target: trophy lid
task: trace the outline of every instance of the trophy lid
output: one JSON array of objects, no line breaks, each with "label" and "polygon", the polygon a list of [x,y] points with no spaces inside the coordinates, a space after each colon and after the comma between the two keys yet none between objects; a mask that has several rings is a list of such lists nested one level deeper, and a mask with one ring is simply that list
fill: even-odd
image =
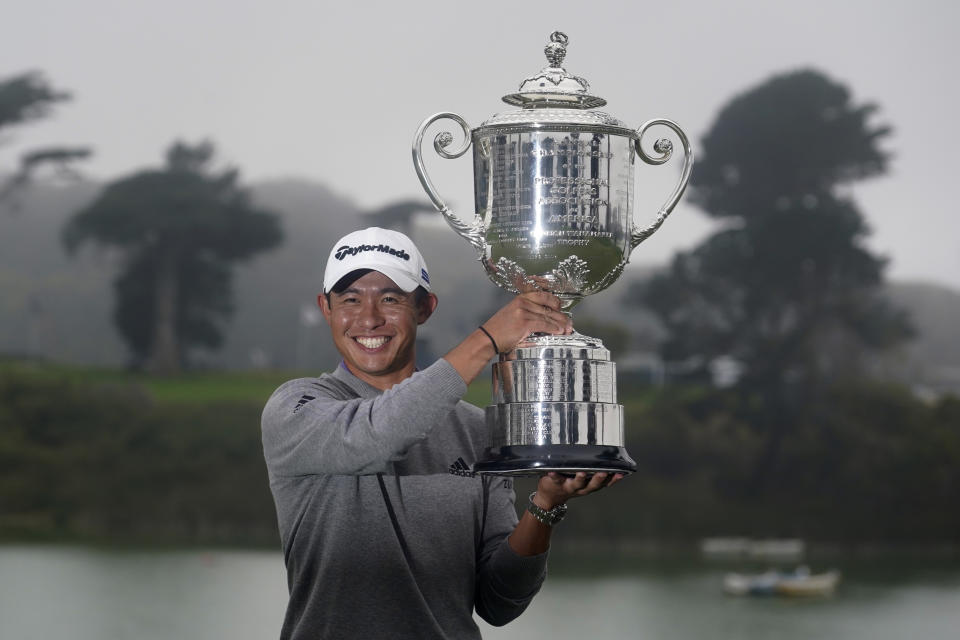
[{"label": "trophy lid", "polygon": [[544,50],[548,63],[540,72],[524,80],[521,84],[517,93],[507,95],[502,98],[506,103],[528,109],[558,107],[572,109],[588,109],[606,105],[605,99],[589,94],[589,84],[585,79],[571,74],[562,66],[569,40],[567,35],[559,31],[551,33],[550,40]]}]

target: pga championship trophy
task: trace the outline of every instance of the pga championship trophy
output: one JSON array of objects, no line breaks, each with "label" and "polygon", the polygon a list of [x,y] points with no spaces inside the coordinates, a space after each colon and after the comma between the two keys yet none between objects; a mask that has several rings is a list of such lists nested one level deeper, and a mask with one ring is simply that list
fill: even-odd
[{"label": "pga championship trophy", "polygon": [[[694,156],[686,135],[675,123],[664,119],[649,120],[636,130],[604,112],[590,110],[607,102],[589,93],[589,83],[563,69],[568,36],[554,31],[545,50],[549,65],[522,83],[518,92],[503,97],[504,102],[521,108],[496,114],[473,130],[460,115],[444,112],[428,117],[417,130],[413,145],[413,162],[424,189],[453,230],[473,246],[490,280],[514,294],[538,289],[550,291],[560,298],[567,313],[585,296],[608,288],[621,274],[634,248],[658,229],[680,199],[688,181]],[[492,444],[473,468],[482,474],[531,475],[547,471],[632,472],[637,467],[625,449],[623,407],[617,403],[615,365],[600,340],[577,333],[568,336],[532,335],[493,364],[493,403],[485,411]],[[459,219],[445,204],[425,171],[421,145],[428,126],[442,119],[455,121],[463,131],[464,142],[452,150],[453,136],[449,131],[436,135],[433,147],[446,160],[460,157],[473,145],[476,215],[470,222]],[[679,182],[649,227],[636,228],[632,216],[635,157],[655,166],[669,161],[673,148],[669,139],[656,140],[652,156],[640,146],[646,130],[659,124],[673,130],[682,142],[685,157]]]}]

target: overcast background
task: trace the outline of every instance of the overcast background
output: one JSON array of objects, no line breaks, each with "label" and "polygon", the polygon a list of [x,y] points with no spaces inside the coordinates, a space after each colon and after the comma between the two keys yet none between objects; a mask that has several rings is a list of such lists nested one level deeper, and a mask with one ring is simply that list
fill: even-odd
[{"label": "overcast background", "polygon": [[[873,230],[870,246],[891,258],[888,275],[897,279],[923,279],[960,287],[960,228],[955,197],[960,104],[956,66],[960,51],[955,31],[960,13],[957,3],[917,0],[780,3],[771,1],[683,2],[497,2],[457,3],[428,1],[368,3],[196,1],[35,0],[6,7],[0,44],[0,75],[31,69],[44,71],[55,86],[73,91],[74,101],[60,106],[52,118],[16,130],[5,146],[0,171],[11,169],[18,149],[58,143],[93,146],[96,155],[83,166],[90,179],[108,179],[160,162],[162,152],[175,137],[214,140],[223,159],[239,167],[248,181],[289,176],[316,180],[363,207],[374,207],[395,199],[423,195],[410,161],[410,142],[419,123],[435,111],[458,111],[473,127],[507,106],[499,100],[546,63],[541,50],[555,28],[571,36],[566,69],[589,80],[593,92],[609,100],[603,109],[634,126],[656,116],[680,122],[696,145],[729,98],[780,72],[813,66],[851,88],[855,101],[879,103],[879,118],[896,129],[886,146],[895,156],[890,175],[855,186],[855,195]],[[697,210],[681,205],[667,225],[632,257],[635,265],[662,263],[677,249],[693,246],[711,227]],[[467,155],[456,162],[430,158],[428,166],[442,194],[462,216],[471,216],[471,163]],[[679,169],[679,160],[670,168],[641,166],[637,218],[652,214],[670,189]]]}]

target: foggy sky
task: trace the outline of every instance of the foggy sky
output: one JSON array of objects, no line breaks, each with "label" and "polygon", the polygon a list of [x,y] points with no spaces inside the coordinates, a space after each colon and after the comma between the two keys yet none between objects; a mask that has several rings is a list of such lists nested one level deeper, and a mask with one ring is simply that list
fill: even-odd
[{"label": "foggy sky", "polygon": [[[427,1],[369,3],[190,1],[35,0],[3,8],[0,44],[0,77],[32,69],[43,71],[55,86],[74,92],[74,101],[58,107],[53,118],[11,131],[0,150],[0,171],[12,168],[20,149],[56,143],[92,145],[96,156],[84,168],[91,178],[108,179],[161,162],[161,154],[174,138],[214,140],[224,160],[239,167],[247,180],[297,176],[322,182],[366,208],[422,194],[410,160],[410,141],[421,120],[438,111],[456,111],[474,127],[495,113],[511,108],[499,100],[545,64],[542,50],[551,31],[560,29],[571,37],[565,67],[590,81],[592,92],[609,100],[605,110],[634,127],[653,117],[667,117],[683,125],[696,147],[720,108],[734,96],[779,73],[812,66],[851,88],[856,102],[873,101],[881,107],[878,119],[895,127],[885,147],[895,154],[890,175],[857,185],[853,193],[874,232],[869,246],[892,259],[887,275],[900,279],[927,279],[960,287],[960,221],[955,200],[960,103],[956,67],[960,49],[954,33],[960,13],[956,3],[928,1],[682,2],[449,2]],[[693,246],[711,227],[697,209],[681,204],[664,227],[632,256],[634,265],[664,262],[676,249]],[[472,217],[470,154],[456,161],[435,160],[430,150],[428,168],[441,193],[462,217]],[[669,192],[680,168],[679,160],[666,167],[640,167],[637,218],[643,224]]]}]

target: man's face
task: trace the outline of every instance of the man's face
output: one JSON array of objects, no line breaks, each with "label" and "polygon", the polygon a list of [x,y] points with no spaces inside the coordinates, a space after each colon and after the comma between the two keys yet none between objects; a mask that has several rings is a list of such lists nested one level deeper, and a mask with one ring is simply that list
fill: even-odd
[{"label": "man's face", "polygon": [[329,304],[322,294],[319,299],[322,312],[331,329],[335,345],[350,371],[359,378],[380,389],[387,389],[411,375],[415,368],[415,342],[417,326],[426,321],[436,307],[437,299],[432,293],[418,308],[415,302],[415,293],[405,293],[388,276],[376,271],[370,271],[356,280],[340,293],[331,292]]}]

